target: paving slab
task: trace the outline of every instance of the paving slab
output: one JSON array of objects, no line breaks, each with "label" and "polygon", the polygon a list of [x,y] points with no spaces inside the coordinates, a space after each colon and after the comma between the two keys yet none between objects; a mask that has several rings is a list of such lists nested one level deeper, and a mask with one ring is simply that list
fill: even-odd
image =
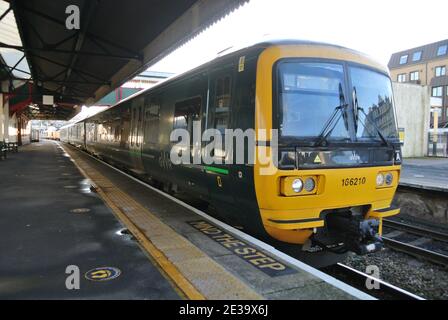
[{"label": "paving slab", "polygon": [[[85,178],[78,170],[74,164],[54,142],[44,141],[21,147],[18,153],[10,154],[6,160],[0,162],[0,224],[2,228],[0,235],[0,299],[180,299],[182,295],[151,261],[139,245],[128,237],[117,235],[117,231],[124,227],[111,211],[96,194],[88,191]],[[99,282],[88,281],[83,274],[91,269],[106,266],[120,268],[121,276],[112,280]],[[76,265],[80,271],[80,290],[68,290],[65,285],[67,276],[66,269],[70,265]]]},{"label": "paving slab", "polygon": [[428,157],[424,158],[405,158],[403,161],[402,170],[400,180],[400,186],[445,192],[448,192],[448,158],[431,158]]}]

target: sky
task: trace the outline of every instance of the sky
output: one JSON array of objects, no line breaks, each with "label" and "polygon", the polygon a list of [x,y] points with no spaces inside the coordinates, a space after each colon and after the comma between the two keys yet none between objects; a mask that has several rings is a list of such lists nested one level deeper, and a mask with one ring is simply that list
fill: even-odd
[{"label": "sky", "polygon": [[395,52],[441,40],[448,39],[448,0],[427,0],[423,1],[409,0],[269,0],[251,0],[251,1],[213,25],[165,58],[149,68],[149,70],[179,73],[190,69],[216,57],[219,52],[230,47],[236,48],[270,38],[293,38],[331,43],[340,45],[366,53],[386,66],[391,54]]}]

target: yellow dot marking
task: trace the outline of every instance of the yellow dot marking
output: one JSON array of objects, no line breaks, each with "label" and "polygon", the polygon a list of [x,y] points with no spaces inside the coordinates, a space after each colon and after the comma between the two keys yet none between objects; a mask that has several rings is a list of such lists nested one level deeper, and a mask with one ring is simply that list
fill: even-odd
[{"label": "yellow dot marking", "polygon": [[106,270],[99,270],[90,274],[90,277],[96,279],[102,279],[110,277],[111,274],[110,271]]}]

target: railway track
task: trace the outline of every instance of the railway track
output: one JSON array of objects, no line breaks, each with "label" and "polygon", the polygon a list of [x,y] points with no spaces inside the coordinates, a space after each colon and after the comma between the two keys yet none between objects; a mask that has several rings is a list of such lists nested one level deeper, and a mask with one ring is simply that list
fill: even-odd
[{"label": "railway track", "polygon": [[[422,247],[421,245],[435,242],[440,242],[448,246],[448,234],[422,227],[399,222],[391,220],[383,220],[383,226],[395,231],[389,233],[382,237],[383,240],[386,246],[394,250],[409,254],[415,257],[424,259],[443,266],[448,267],[448,255]],[[393,238],[399,238],[407,234],[418,236],[415,240],[409,242],[395,239]]]},{"label": "railway track", "polygon": [[[395,286],[380,279],[375,278],[372,276],[350,267],[339,262],[338,264],[328,268],[326,268],[326,272],[342,281],[381,300],[426,300],[421,297]],[[376,281],[379,285],[379,289],[367,289],[366,285],[367,281]]]}]

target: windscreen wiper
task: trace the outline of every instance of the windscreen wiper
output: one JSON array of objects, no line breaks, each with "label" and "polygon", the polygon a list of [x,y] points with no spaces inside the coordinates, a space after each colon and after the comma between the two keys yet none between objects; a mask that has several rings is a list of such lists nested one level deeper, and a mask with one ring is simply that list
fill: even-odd
[{"label": "windscreen wiper", "polygon": [[360,107],[358,103],[356,87],[353,87],[353,100],[354,104],[355,132],[355,136],[357,133],[358,125],[358,121],[368,130],[369,130],[364,122],[359,119],[359,110],[363,113],[365,117],[375,129],[376,130],[378,135],[383,142],[387,147],[391,146],[389,142],[385,137],[381,130],[378,127],[375,122],[370,118],[368,116],[362,107]]},{"label": "windscreen wiper", "polygon": [[339,96],[341,104],[338,106],[336,106],[331,115],[323,127],[320,133],[317,137],[316,141],[313,145],[314,147],[321,146],[325,145],[327,141],[328,136],[333,132],[341,117],[344,117],[345,123],[346,128],[347,126],[346,113],[345,109],[349,106],[345,102],[345,98],[343,92],[341,83],[339,83]]}]

